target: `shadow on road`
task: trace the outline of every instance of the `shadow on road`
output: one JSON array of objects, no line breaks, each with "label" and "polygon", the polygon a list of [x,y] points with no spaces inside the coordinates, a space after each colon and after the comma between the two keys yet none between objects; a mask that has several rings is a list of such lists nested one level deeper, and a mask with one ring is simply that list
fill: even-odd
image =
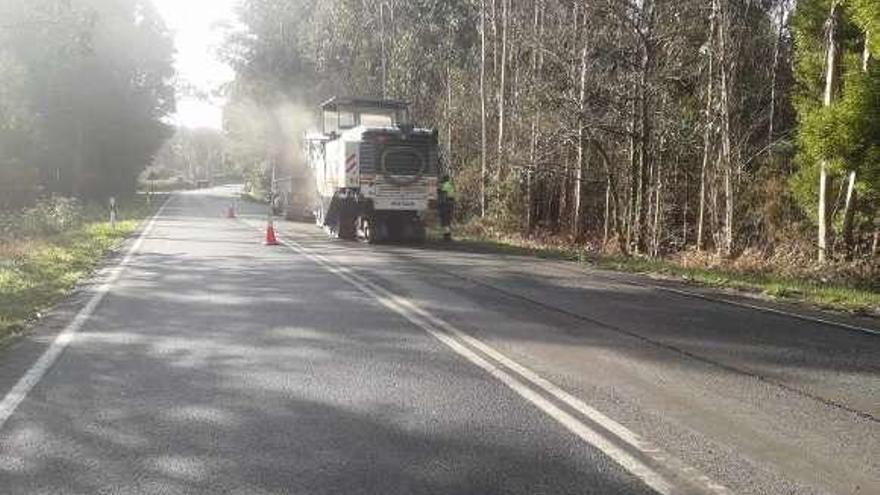
[{"label": "shadow on road", "polygon": [[[602,457],[565,435],[560,427],[534,427],[535,414],[510,414],[523,406],[511,393],[497,394],[488,377],[347,285],[283,252],[243,246],[241,231],[226,228],[220,235],[207,224],[187,227],[189,237],[166,234],[150,236],[120,281],[40,386],[35,389],[0,436],[0,477],[6,493],[96,493],[100,492],[225,493],[641,493],[646,490]],[[354,322],[344,315],[345,307],[355,307],[360,315]],[[164,219],[162,230],[185,228]]]}]

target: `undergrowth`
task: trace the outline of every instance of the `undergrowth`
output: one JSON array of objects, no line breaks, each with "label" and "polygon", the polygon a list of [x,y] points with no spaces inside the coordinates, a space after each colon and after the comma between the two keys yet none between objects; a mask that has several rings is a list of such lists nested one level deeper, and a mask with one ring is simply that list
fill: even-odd
[{"label": "undergrowth", "polygon": [[508,233],[487,223],[471,222],[457,229],[458,245],[466,248],[579,262],[603,269],[652,275],[675,279],[690,284],[741,291],[769,298],[809,304],[824,308],[880,317],[880,263],[837,261],[818,265],[798,246],[777,249],[770,255],[749,249],[732,258],[725,258],[713,252],[700,251],[692,249],[664,257],[626,256],[602,248],[601,243],[573,243],[571,239],[547,233],[539,233],[529,236]]},{"label": "undergrowth", "polygon": [[134,199],[119,201],[119,219],[114,230],[105,218],[107,214],[106,209],[99,205],[82,205],[73,200],[56,198],[44,201],[34,207],[14,213],[8,212],[2,215],[4,229],[0,238],[0,341],[23,330],[43,312],[67,294],[81,281],[90,275],[105,256],[137,228],[141,221],[157,207],[165,197],[154,197],[150,206],[142,196]]}]

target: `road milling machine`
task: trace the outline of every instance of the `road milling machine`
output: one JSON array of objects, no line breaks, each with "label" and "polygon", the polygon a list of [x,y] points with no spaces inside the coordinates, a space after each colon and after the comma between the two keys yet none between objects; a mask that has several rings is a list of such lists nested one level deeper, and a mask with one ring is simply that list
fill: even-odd
[{"label": "road milling machine", "polygon": [[427,211],[436,206],[439,169],[437,130],[418,128],[411,123],[407,104],[401,101],[359,98],[332,98],[321,105],[322,131],[308,134],[305,141],[309,167],[317,188],[315,211],[316,222],[336,238],[359,239],[369,242],[422,242],[425,238],[424,216]]}]

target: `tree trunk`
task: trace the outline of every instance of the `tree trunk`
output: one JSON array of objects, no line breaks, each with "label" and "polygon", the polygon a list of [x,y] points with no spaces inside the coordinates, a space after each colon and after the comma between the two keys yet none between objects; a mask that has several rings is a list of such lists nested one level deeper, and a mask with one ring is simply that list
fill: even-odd
[{"label": "tree trunk", "polygon": [[705,219],[707,175],[708,157],[708,149],[704,154],[703,160],[700,173],[700,184],[698,206],[697,233],[696,244],[697,250],[702,250],[704,247],[704,233]]},{"label": "tree trunk", "polygon": [[382,86],[382,97],[387,99],[387,62],[386,39],[384,15],[384,9],[385,5],[384,2],[380,2],[379,8],[380,26],[381,48],[381,64],[382,78],[381,82]]},{"label": "tree trunk", "polygon": [[684,203],[682,211],[682,248],[687,247],[688,237],[688,214],[690,197],[689,182],[689,176],[686,170],[685,172],[684,179]]},{"label": "tree trunk", "polygon": [[[848,175],[842,232],[844,255],[847,261],[852,259],[855,249],[853,232],[855,211],[857,202],[857,192],[855,188],[856,176],[856,170],[851,170]],[[866,30],[862,59],[862,71],[867,73],[870,57],[870,32]]]},{"label": "tree trunk", "polygon": [[880,225],[875,227],[872,244],[871,253],[872,258],[876,258],[880,252]]},{"label": "tree trunk", "polygon": [[487,143],[485,73],[486,73],[486,38],[485,34],[486,23],[485,0],[481,0],[480,7],[481,64],[480,65],[480,89],[481,111],[481,161],[480,184],[480,193],[481,217],[485,217],[487,212],[487,196],[486,192],[487,178]]},{"label": "tree trunk", "polygon": [[696,248],[701,251],[704,247],[705,229],[705,218],[708,168],[712,151],[712,139],[714,87],[714,55],[715,29],[717,17],[717,0],[712,0],[712,11],[710,15],[708,43],[708,63],[706,93],[705,120],[703,138],[703,154],[701,167],[697,227]]},{"label": "tree trunk", "polygon": [[725,8],[721,9],[721,18],[719,24],[719,66],[721,79],[720,84],[721,138],[725,195],[725,210],[723,252],[724,256],[729,256],[733,253],[734,235],[734,199],[733,170],[734,166],[732,158],[729,102],[730,98],[729,92],[730,60],[727,52],[728,44],[728,27],[729,17],[728,12],[730,4],[725,4]]},{"label": "tree trunk", "polygon": [[773,60],[771,68],[771,88],[768,129],[768,140],[767,149],[769,154],[773,143],[775,130],[774,126],[775,122],[776,100],[776,87],[778,75],[780,48],[782,41],[785,18],[785,10],[784,5],[778,5],[778,15],[776,23],[777,35],[774,40],[773,53]]},{"label": "tree trunk", "polygon": [[585,109],[586,81],[587,55],[587,47],[585,42],[581,52],[580,67],[580,81],[579,86],[578,109],[577,155],[576,172],[576,177],[574,187],[573,221],[572,232],[577,242],[580,241],[582,236],[582,198],[584,177],[585,159],[585,146],[584,123],[583,121]]},{"label": "tree trunk", "polygon": [[603,234],[603,251],[607,246],[608,242],[610,219],[610,206],[611,184],[610,177],[606,181],[606,187],[605,198]]},{"label": "tree trunk", "polygon": [[452,85],[453,85],[452,78],[451,63],[447,60],[447,72],[446,117],[446,122],[447,126],[446,133],[446,147],[447,173],[451,171],[452,167],[453,137],[453,126],[452,122],[453,108]]},{"label": "tree trunk", "polygon": [[629,247],[633,247],[638,242],[633,239],[637,237],[636,228],[638,205],[637,201],[639,188],[638,180],[639,176],[637,150],[637,127],[636,88],[633,86],[632,97],[632,101],[630,107],[629,134],[629,160],[630,176],[628,205],[627,217],[626,242]]},{"label": "tree trunk", "polygon": [[613,215],[612,214],[613,225],[616,235],[621,253],[625,255],[629,255],[626,233],[622,231],[622,222],[618,221],[621,202],[618,193],[618,188],[615,177],[612,172],[610,161],[606,151],[598,140],[591,139],[591,142],[601,158],[608,183],[608,191],[611,196]]},{"label": "tree trunk", "polygon": [[[522,117],[520,105],[521,92],[520,90],[521,72],[520,47],[515,36],[517,32],[514,27],[513,36],[508,41],[510,54],[508,58],[512,64],[513,76],[510,90],[511,98],[508,113],[508,135],[509,137],[506,149],[508,153],[512,150],[518,150],[518,141],[522,134]],[[508,172],[512,170],[509,158],[508,160]],[[514,17],[513,22],[517,19]]]},{"label": "tree trunk", "polygon": [[650,182],[649,172],[650,166],[648,158],[649,132],[647,92],[646,86],[647,82],[647,53],[643,60],[642,74],[640,78],[639,101],[639,123],[638,146],[638,182],[637,215],[635,230],[637,234],[635,240],[637,252],[647,249],[648,225],[648,209],[650,202],[649,186]]},{"label": "tree trunk", "polygon": [[526,185],[526,229],[528,234],[531,234],[533,227],[532,211],[533,195],[533,178],[534,174],[537,169],[537,150],[538,130],[537,130],[540,112],[536,112],[532,124],[532,131],[530,147],[529,167],[527,168]]},{"label": "tree trunk", "polygon": [[657,257],[659,254],[659,248],[662,226],[661,222],[662,216],[662,191],[663,187],[661,171],[658,162],[658,167],[655,176],[655,197],[653,213],[653,222],[651,235],[652,243],[652,256]]},{"label": "tree trunk", "polygon": [[[838,0],[834,0],[832,4],[826,23],[826,38],[825,85],[823,99],[823,103],[826,107],[832,105],[837,83],[837,68],[838,64],[837,55],[838,46],[837,35],[837,27],[839,12]],[[828,165],[826,160],[821,160],[820,167],[818,214],[818,261],[823,262],[828,258],[827,199]]]},{"label": "tree trunk", "polygon": [[560,151],[564,158],[564,162],[560,197],[558,214],[556,220],[556,227],[567,225],[565,216],[569,207],[570,199],[569,195],[570,193],[569,187],[570,177],[570,154],[564,146],[562,146]]},{"label": "tree trunk", "polygon": [[851,260],[854,250],[853,225],[854,221],[854,211],[857,199],[855,187],[856,171],[850,171],[848,175],[848,180],[844,212],[843,229],[842,234],[844,245],[844,252],[847,260]]},{"label": "tree trunk", "polygon": [[718,175],[719,165],[722,159],[722,152],[719,146],[715,158],[715,165],[711,171],[711,187],[710,191],[711,201],[711,230],[714,245],[717,250],[721,243],[719,236],[721,222],[719,218],[719,194]]},{"label": "tree trunk", "polygon": [[497,80],[498,76],[498,56],[497,58],[498,51],[497,47],[498,31],[496,0],[492,0],[491,5],[492,27],[492,46],[493,68],[493,80]]},{"label": "tree trunk", "polygon": [[640,58],[638,88],[639,120],[638,146],[638,205],[636,229],[636,246],[639,251],[648,250],[650,223],[651,186],[652,182],[651,173],[654,163],[651,147],[652,127],[650,117],[650,106],[651,94],[648,87],[648,80],[653,58],[653,41],[651,41],[655,12],[653,0],[642,0],[641,5],[641,12],[639,24]]},{"label": "tree trunk", "polygon": [[506,82],[508,23],[508,10],[509,0],[501,0],[502,18],[502,35],[501,48],[500,71],[500,79],[497,92],[498,116],[497,143],[496,157],[497,161],[496,168],[496,179],[501,180],[503,176],[504,164],[504,150],[505,112]]},{"label": "tree trunk", "polygon": [[533,123],[532,130],[532,137],[530,145],[530,157],[529,166],[526,170],[526,177],[525,212],[526,216],[525,221],[526,232],[529,236],[532,231],[532,187],[532,179],[535,160],[536,144],[536,140],[535,123]]},{"label": "tree trunk", "polygon": [[[527,195],[527,212],[526,221],[527,233],[531,234],[533,228],[532,209],[532,203],[533,177],[537,169],[537,149],[539,125],[541,113],[538,109],[534,114],[531,126],[531,132],[529,166],[527,173],[526,183]],[[533,35],[534,43],[532,55],[532,79],[536,80],[540,72],[542,61],[542,57],[540,54],[540,42],[543,29],[541,1],[536,1],[534,5]],[[532,91],[534,91],[534,85],[532,85]]]}]

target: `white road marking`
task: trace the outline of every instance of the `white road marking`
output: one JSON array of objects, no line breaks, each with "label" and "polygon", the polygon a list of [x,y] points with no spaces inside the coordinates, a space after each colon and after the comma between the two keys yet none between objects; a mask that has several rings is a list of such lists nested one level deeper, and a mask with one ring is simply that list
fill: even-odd
[{"label": "white road marking", "polygon": [[[567,405],[612,434],[614,439],[621,441],[640,454],[647,457],[682,480],[705,492],[720,495],[732,495],[732,491],[674,457],[557,386],[478,339],[424,310],[405,298],[397,295],[359,275],[352,270],[341,266],[289,239],[280,238],[288,248],[303,255],[351,284],[386,307],[399,314],[446,345],[461,356],[483,369],[587,443],[595,447],[657,492],[664,495],[679,493],[679,489],[663,474],[620,447],[605,434],[591,427],[533,390],[527,382]],[[472,349],[482,352],[501,366],[494,364]]]},{"label": "white road marking", "polygon": [[29,393],[40,381],[72,341],[75,335],[90,318],[109,291],[112,286],[119,278],[124,268],[131,260],[140,247],[145,237],[152,229],[156,220],[161,214],[173,196],[169,196],[143,229],[122,260],[105,274],[105,281],[95,289],[93,294],[84,307],[79,311],[71,322],[58,334],[49,347],[40,357],[25,373],[5,396],[0,404],[0,430],[6,422]]}]

